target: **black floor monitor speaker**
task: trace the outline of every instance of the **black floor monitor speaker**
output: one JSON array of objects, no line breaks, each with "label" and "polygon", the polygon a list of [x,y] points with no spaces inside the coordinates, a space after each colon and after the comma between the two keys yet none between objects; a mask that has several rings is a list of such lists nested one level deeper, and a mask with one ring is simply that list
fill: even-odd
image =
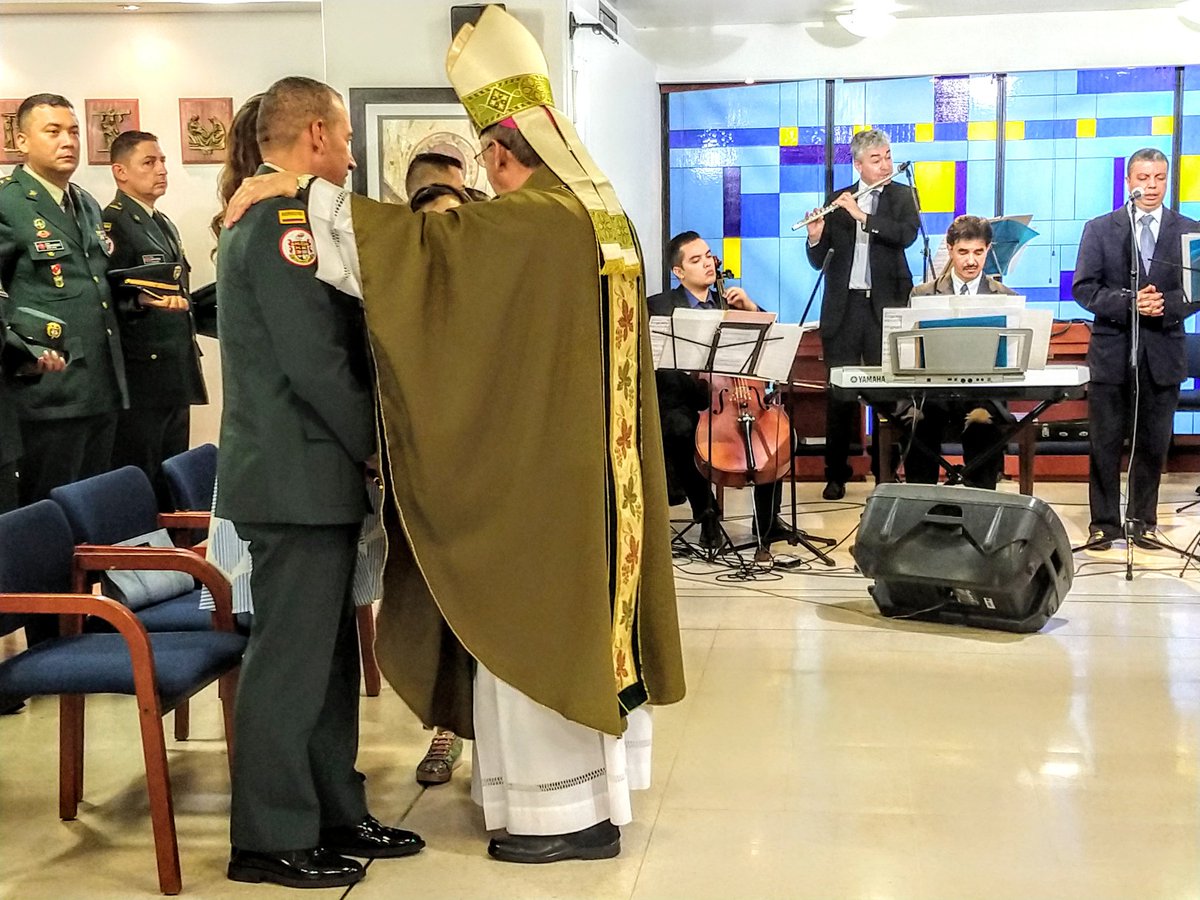
[{"label": "black floor monitor speaker", "polygon": [[1059,607],[1073,580],[1073,560],[1065,529],[1051,507],[1036,498],[973,488],[924,485],[882,484],[867,499],[852,555],[863,574],[876,581],[870,591],[882,615],[1025,633],[1039,631]]}]

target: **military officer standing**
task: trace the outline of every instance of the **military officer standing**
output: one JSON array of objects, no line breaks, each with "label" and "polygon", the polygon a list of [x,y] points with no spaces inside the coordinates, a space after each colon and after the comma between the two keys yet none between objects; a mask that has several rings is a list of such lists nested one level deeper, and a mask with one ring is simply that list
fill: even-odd
[{"label": "military officer standing", "polygon": [[[162,498],[166,490],[161,477],[162,460],[189,449],[190,405],[207,403],[191,311],[184,306],[168,307],[145,292],[113,286],[131,406],[120,413],[112,461],[113,468],[133,464],[147,473]],[[126,131],[117,136],[109,150],[113,176],[118,188],[115,197],[103,211],[103,225],[114,245],[110,270],[121,270],[152,264],[176,264],[181,297],[187,299],[189,266],[177,228],[155,205],[167,190],[166,158],[155,135],[141,131]]]},{"label": "military officer standing", "polygon": [[18,107],[16,144],[27,160],[0,184],[0,280],[9,295],[8,312],[23,306],[55,317],[64,323],[66,368],[58,377],[13,385],[9,393],[15,398],[24,447],[20,484],[22,504],[45,498],[54,487],[109,470],[119,411],[127,404],[124,367],[117,324],[106,276],[112,244],[105,233],[98,204],[88,193],[69,181],[79,164],[79,125],[70,102],[57,94],[39,94],[26,98]]},{"label": "military officer standing", "polygon": [[[245,882],[271,882],[294,887],[339,887],[361,880],[365,869],[350,857],[398,857],[418,852],[425,844],[414,833],[383,826],[368,814],[363,780],[355,770],[358,741],[359,661],[351,586],[359,534],[366,513],[365,462],[376,452],[375,414],[362,313],[357,302],[316,280],[317,260],[303,202],[276,200],[256,205],[238,228],[221,233],[218,249],[218,313],[224,390],[218,475],[217,514],[234,522],[238,534],[250,544],[255,615],[238,685],[232,778],[230,879]],[[256,133],[267,173],[275,167],[314,173],[340,184],[352,165],[349,117],[339,97],[328,86],[305,78],[284,78],[262,97]]]}]

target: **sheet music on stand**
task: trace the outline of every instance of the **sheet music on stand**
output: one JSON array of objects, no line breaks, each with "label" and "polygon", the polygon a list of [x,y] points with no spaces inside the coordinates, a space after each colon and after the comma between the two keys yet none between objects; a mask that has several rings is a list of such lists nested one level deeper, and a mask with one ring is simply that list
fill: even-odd
[{"label": "sheet music on stand", "polygon": [[650,317],[650,334],[655,369],[671,369],[756,378],[769,381],[784,381],[788,379],[803,330],[799,325],[778,324],[775,313],[734,310],[705,310],[680,308],[672,316]]}]

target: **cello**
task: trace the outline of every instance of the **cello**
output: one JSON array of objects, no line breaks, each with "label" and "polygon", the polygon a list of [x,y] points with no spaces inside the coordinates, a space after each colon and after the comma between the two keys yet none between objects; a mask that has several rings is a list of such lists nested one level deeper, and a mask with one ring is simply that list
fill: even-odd
[{"label": "cello", "polygon": [[[786,414],[778,404],[767,401],[767,381],[712,374],[709,405],[701,413],[695,436],[696,464],[700,471],[715,485],[734,487],[775,483],[788,471],[791,464],[791,427]],[[724,280],[733,273],[722,270],[722,262],[716,258],[716,280],[714,285],[722,310],[728,309]]]}]

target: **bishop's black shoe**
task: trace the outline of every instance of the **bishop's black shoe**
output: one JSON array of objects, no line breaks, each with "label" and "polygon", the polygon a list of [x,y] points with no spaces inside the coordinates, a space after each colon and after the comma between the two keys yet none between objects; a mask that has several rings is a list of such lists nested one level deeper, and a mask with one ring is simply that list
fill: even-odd
[{"label": "bishop's black shoe", "polygon": [[232,851],[227,873],[229,880],[251,883],[271,883],[294,888],[324,888],[348,886],[357,883],[365,876],[365,869],[359,862],[338,855],[322,847],[300,850],[269,853],[239,850],[236,846]]},{"label": "bishop's black shoe", "polygon": [[573,859],[596,860],[616,857],[620,852],[620,830],[607,819],[586,829],[568,834],[539,836],[529,835],[509,835],[489,841],[488,854],[495,859],[505,862],[532,864],[550,863]]},{"label": "bishop's black shoe", "polygon": [[359,858],[395,858],[414,855],[424,848],[425,843],[420,836],[410,831],[385,826],[369,814],[357,825],[322,830],[320,837],[322,846],[336,853]]}]

